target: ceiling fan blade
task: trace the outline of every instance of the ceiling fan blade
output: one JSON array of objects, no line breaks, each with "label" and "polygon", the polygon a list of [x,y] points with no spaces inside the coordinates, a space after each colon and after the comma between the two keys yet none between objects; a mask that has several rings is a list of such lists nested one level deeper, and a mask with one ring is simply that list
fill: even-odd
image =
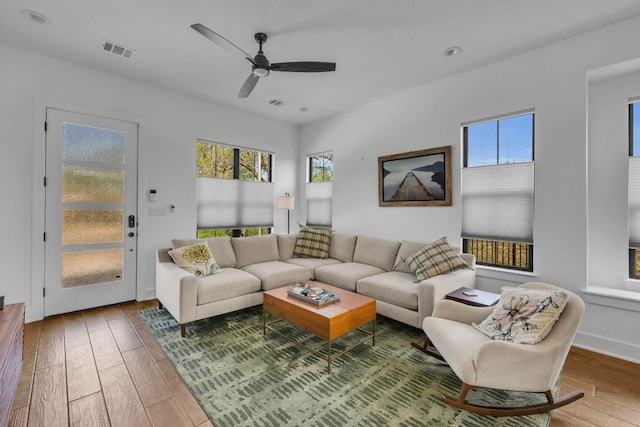
[{"label": "ceiling fan blade", "polygon": [[238,95],[239,98],[246,98],[252,91],[256,85],[260,77],[252,73],[251,73],[241,88]]},{"label": "ceiling fan blade", "polygon": [[232,53],[237,54],[239,53],[253,64],[254,64],[253,57],[244,51],[236,45],[222,36],[218,34],[206,27],[201,24],[197,23],[190,26],[192,28],[210,40]]},{"label": "ceiling fan blade", "polygon": [[320,72],[335,71],[336,67],[336,63],[329,62],[302,61],[304,62],[295,62],[273,63],[270,65],[269,69],[273,71],[300,72]]}]

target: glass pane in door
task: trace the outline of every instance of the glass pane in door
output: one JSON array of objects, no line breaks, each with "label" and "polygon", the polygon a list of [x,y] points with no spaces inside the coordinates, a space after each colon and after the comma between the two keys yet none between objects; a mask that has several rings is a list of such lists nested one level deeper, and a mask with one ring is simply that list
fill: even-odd
[{"label": "glass pane in door", "polygon": [[113,203],[123,203],[125,191],[125,175],[124,170],[105,169],[80,167],[76,166],[63,166],[63,202]]},{"label": "glass pane in door", "polygon": [[73,245],[121,242],[124,240],[124,211],[121,209],[63,209],[62,243],[64,246]]},{"label": "glass pane in door", "polygon": [[76,287],[104,283],[112,283],[121,281],[123,273],[124,235],[125,165],[125,133],[119,130],[104,128],[69,122],[63,123],[62,195],[62,247],[62,288]]},{"label": "glass pane in door", "polygon": [[122,248],[104,250],[72,252],[66,252],[62,254],[62,288],[68,288],[110,282],[122,281],[123,267],[123,256],[124,252]]},{"label": "glass pane in door", "polygon": [[63,125],[64,142],[63,151],[63,158],[71,160],[92,161],[119,164],[125,164],[124,151],[125,133],[118,130],[108,129],[67,122]]}]

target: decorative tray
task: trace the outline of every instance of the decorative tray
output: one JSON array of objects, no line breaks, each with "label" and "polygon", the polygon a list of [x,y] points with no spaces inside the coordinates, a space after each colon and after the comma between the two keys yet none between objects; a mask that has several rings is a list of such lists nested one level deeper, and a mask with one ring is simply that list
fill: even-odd
[{"label": "decorative tray", "polygon": [[287,294],[291,296],[318,306],[326,304],[340,299],[340,295],[338,293],[331,291],[309,284],[296,284],[291,288],[287,290]]}]

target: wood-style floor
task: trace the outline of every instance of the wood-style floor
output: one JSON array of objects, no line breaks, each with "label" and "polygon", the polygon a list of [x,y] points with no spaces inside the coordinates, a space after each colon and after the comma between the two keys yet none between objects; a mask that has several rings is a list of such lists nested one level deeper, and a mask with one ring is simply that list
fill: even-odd
[{"label": "wood-style floor", "polygon": [[[24,357],[23,366],[9,426],[123,426],[127,427],[150,426],[213,426],[199,406],[136,313],[137,309],[157,307],[157,300],[137,303],[133,302],[49,318],[25,325]],[[561,385],[561,394],[579,388],[585,392],[585,398],[553,412],[550,427],[577,426],[640,426],[640,365],[572,347],[567,361]]]}]

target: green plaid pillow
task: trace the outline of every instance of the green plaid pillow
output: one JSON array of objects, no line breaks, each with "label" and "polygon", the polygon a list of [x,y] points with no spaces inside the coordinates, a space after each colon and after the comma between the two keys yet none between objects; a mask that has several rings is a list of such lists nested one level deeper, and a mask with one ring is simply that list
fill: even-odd
[{"label": "green plaid pillow", "polygon": [[314,227],[302,227],[298,235],[295,246],[293,256],[296,257],[321,258],[328,258],[329,248],[332,231],[330,228]]},{"label": "green plaid pillow", "polygon": [[445,236],[435,242],[428,244],[412,255],[403,259],[417,278],[420,281],[442,274],[464,268],[469,266],[465,262],[448,243]]}]

